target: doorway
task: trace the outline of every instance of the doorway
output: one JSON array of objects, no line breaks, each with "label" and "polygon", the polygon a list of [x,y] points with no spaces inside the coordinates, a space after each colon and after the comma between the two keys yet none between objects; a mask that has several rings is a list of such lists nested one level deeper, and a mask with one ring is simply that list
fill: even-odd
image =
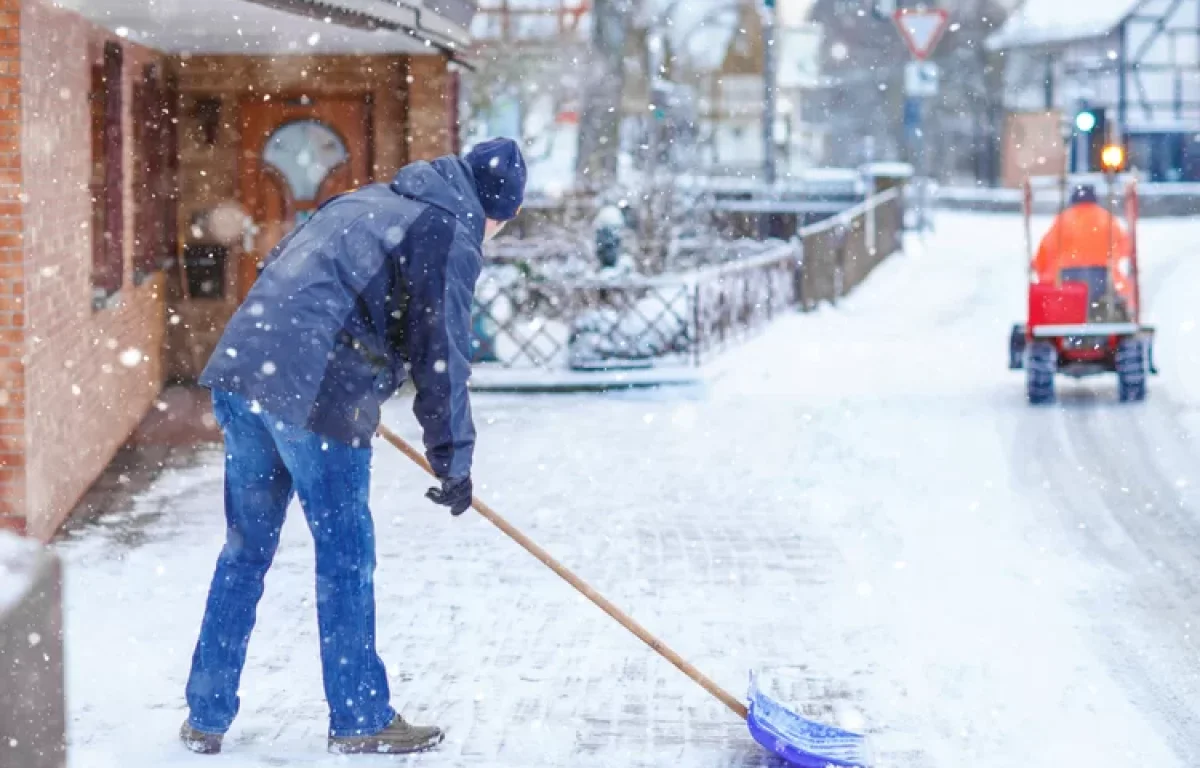
[{"label": "doorway", "polygon": [[369,96],[310,97],[303,95],[264,101],[261,96],[243,99],[240,112],[242,124],[241,137],[240,191],[243,206],[253,221],[238,267],[238,300],[242,302],[257,276],[261,263],[273,246],[296,226],[303,223],[320,204],[331,197],[370,182],[372,162],[371,102]]}]

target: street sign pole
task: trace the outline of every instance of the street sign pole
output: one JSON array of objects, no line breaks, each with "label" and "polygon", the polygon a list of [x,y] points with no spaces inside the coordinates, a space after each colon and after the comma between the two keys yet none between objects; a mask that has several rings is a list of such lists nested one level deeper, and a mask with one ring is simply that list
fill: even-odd
[{"label": "street sign pole", "polygon": [[927,221],[927,196],[928,188],[927,177],[928,171],[925,159],[925,146],[923,124],[923,100],[915,95],[907,95],[905,101],[904,117],[905,121],[905,131],[909,152],[909,159],[916,172],[915,179],[919,185],[917,198],[916,227],[919,232],[925,232]]},{"label": "street sign pole", "polygon": [[894,11],[892,18],[914,60],[909,63],[905,78],[906,93],[905,114],[906,135],[910,141],[910,157],[915,169],[919,171],[920,182],[917,227],[923,234],[929,222],[928,213],[929,206],[931,165],[923,123],[923,100],[937,94],[937,67],[927,60],[942,37],[948,22],[948,13],[942,9],[922,7],[915,8],[900,8]]},{"label": "street sign pole", "polygon": [[[776,179],[776,149],[774,133],[777,114],[776,61],[774,40],[775,32],[775,0],[764,0],[763,33],[763,69],[764,103],[762,126],[763,156],[763,180],[769,196],[772,192]],[[760,231],[764,240],[770,235],[770,215],[764,212],[760,216]]]}]

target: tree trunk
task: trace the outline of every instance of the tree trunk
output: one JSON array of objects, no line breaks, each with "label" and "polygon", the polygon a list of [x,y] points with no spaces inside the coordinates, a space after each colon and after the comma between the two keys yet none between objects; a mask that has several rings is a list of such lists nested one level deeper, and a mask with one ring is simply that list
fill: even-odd
[{"label": "tree trunk", "polygon": [[584,103],[580,123],[576,173],[580,189],[599,190],[616,183],[620,141],[621,103],[624,86],[624,52],[628,17],[627,0],[596,0],[593,6],[592,65],[586,69],[584,88]]}]

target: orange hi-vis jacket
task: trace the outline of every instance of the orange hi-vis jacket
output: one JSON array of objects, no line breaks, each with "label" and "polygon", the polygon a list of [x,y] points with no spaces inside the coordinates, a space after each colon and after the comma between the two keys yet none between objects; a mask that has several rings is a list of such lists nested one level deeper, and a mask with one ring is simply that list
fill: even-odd
[{"label": "orange hi-vis jacket", "polygon": [[1133,298],[1133,287],[1129,272],[1132,249],[1130,238],[1122,225],[1107,209],[1097,203],[1086,202],[1073,205],[1060,213],[1042,240],[1034,260],[1033,269],[1037,283],[1054,283],[1063,269],[1087,267],[1109,267],[1110,243],[1116,268],[1110,276],[1116,294],[1132,304]]}]

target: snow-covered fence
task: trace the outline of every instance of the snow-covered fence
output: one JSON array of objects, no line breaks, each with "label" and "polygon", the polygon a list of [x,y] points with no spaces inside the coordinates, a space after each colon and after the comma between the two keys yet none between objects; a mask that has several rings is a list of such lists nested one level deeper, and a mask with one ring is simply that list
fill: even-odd
[{"label": "snow-covered fence", "polygon": [[803,264],[800,278],[799,303],[803,309],[811,309],[823,301],[835,302],[862,282],[883,259],[901,248],[903,217],[903,202],[900,188],[891,188],[831,218],[800,230],[799,237],[803,245]]},{"label": "snow-covered fence", "polygon": [[691,310],[692,290],[686,275],[650,278],[628,275],[611,279],[589,278],[543,280],[508,265],[487,269],[477,289],[474,324],[474,361],[506,368],[588,368],[687,361],[692,347]]},{"label": "snow-covered fence", "polygon": [[65,764],[65,729],[61,573],[58,559],[32,542],[0,531],[0,766],[19,766],[23,768],[59,768]]},{"label": "snow-covered fence", "polygon": [[700,270],[693,277],[693,303],[694,333],[693,359],[697,364],[709,353],[719,350],[768,324],[779,314],[796,306],[799,293],[802,262],[802,251],[797,242],[782,243],[773,251],[744,261]]},{"label": "snow-covered fence", "polygon": [[616,278],[539,281],[514,268],[493,268],[481,279],[476,299],[475,336],[475,362],[506,368],[597,370],[696,365],[704,356],[748,335],[798,303],[801,269],[801,249],[798,241],[778,241],[752,258],[684,272],[651,277],[628,275]]},{"label": "snow-covered fence", "polygon": [[718,241],[710,247],[730,253],[730,258],[709,266],[652,276],[615,273],[607,277],[572,275],[569,270],[542,272],[511,262],[492,263],[485,269],[476,294],[474,325],[474,363],[492,368],[588,371],[698,365],[707,355],[749,335],[788,309],[808,309],[823,301],[834,301],[860,283],[884,257],[899,249],[903,216],[900,188],[892,188],[799,233],[797,239],[764,242]]}]

